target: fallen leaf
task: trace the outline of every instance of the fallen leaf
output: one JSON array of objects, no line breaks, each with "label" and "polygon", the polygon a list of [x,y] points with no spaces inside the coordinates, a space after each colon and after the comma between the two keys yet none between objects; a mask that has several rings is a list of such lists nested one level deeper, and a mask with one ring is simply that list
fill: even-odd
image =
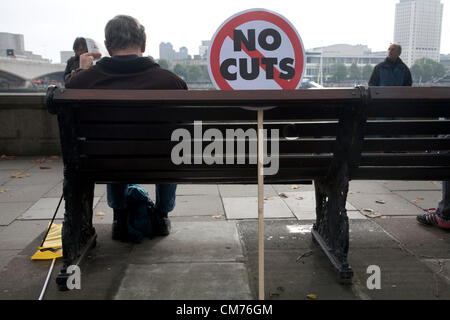
[{"label": "fallen leaf", "polygon": [[297,262],[301,259],[305,257],[308,257],[312,255],[313,253],[313,251],[308,251],[304,253],[297,257],[296,262]]},{"label": "fallen leaf", "polygon": [[380,204],[384,204],[387,203],[383,200],[377,200],[375,202]]},{"label": "fallen leaf", "polygon": [[352,194],[354,193],[350,191],[349,193],[348,191],[348,194]]},{"label": "fallen leaf", "polygon": [[7,160],[12,160],[17,159],[15,158],[17,157],[13,156],[2,155],[1,157],[0,155],[0,159]]},{"label": "fallen leaf", "polygon": [[11,178],[22,178],[30,176],[30,174],[20,173],[15,173],[11,175]]},{"label": "fallen leaf", "polygon": [[285,193],[280,193],[278,194],[280,197],[287,198],[288,198],[288,195]]},{"label": "fallen leaf", "polygon": [[298,189],[300,188],[296,185],[292,185],[291,188],[292,189]]},{"label": "fallen leaf", "polygon": [[46,162],[46,159],[45,158],[41,158],[41,159],[32,160],[33,163],[42,163]]},{"label": "fallen leaf", "polygon": [[49,166],[40,166],[40,169],[44,170],[47,169],[51,169],[51,167]]},{"label": "fallen leaf", "polygon": [[104,216],[105,214],[105,213],[98,211],[100,212],[96,212],[95,215],[98,216]]},{"label": "fallen leaf", "polygon": [[304,198],[300,196],[296,197],[297,200],[303,200]]},{"label": "fallen leaf", "polygon": [[215,218],[213,219],[220,219],[224,216],[222,215],[216,215],[211,217]]},{"label": "fallen leaf", "polygon": [[60,157],[61,156],[54,155],[52,156],[50,156],[49,159],[59,159]]},{"label": "fallen leaf", "polygon": [[372,213],[374,212],[374,210],[369,208],[363,208],[362,211]]},{"label": "fallen leaf", "polygon": [[264,197],[264,200],[273,200],[273,197]]},{"label": "fallen leaf", "polygon": [[317,295],[315,294],[308,294],[306,297],[311,300],[316,300],[317,299]]},{"label": "fallen leaf", "polygon": [[423,199],[425,198],[419,197],[416,199],[411,201],[411,202],[416,203],[417,203],[422,200],[425,200]]},{"label": "fallen leaf", "polygon": [[8,191],[9,190],[4,189],[0,189],[0,193],[4,193]]},{"label": "fallen leaf", "polygon": [[362,213],[366,216],[370,218],[377,218],[381,217],[381,214],[380,214],[376,212],[370,212],[368,213]]}]

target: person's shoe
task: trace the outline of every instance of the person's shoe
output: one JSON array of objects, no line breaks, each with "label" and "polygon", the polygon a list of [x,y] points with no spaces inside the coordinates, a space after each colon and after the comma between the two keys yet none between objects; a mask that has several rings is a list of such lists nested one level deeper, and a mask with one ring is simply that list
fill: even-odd
[{"label": "person's shoe", "polygon": [[450,230],[450,221],[446,221],[439,217],[436,213],[436,209],[432,208],[428,212],[423,214],[416,217],[417,221],[425,225],[432,226],[437,226],[443,229]]},{"label": "person's shoe", "polygon": [[127,236],[128,234],[126,220],[127,222],[127,210],[125,209],[114,209],[114,215],[112,227],[112,239],[115,240],[123,240],[121,241],[127,240]]},{"label": "person's shoe", "polygon": [[168,217],[168,215],[169,214],[156,211],[155,214],[155,224],[154,235],[157,236],[166,236],[170,234],[171,228],[171,223]]}]

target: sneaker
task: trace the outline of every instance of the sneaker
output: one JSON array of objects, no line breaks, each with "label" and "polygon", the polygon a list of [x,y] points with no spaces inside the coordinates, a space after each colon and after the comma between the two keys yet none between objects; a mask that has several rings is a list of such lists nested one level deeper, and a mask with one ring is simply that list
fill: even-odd
[{"label": "sneaker", "polygon": [[423,214],[424,215],[419,215],[416,217],[417,221],[425,225],[433,226],[437,226],[443,229],[450,230],[450,221],[446,221],[439,217],[436,213],[436,210],[437,209],[433,208],[428,210],[428,212]]}]

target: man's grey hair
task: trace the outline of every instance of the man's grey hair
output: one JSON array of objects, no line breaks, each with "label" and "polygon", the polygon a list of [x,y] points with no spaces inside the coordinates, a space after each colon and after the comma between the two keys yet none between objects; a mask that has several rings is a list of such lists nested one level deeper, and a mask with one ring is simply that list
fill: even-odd
[{"label": "man's grey hair", "polygon": [[105,28],[105,40],[107,49],[114,52],[118,50],[131,48],[142,47],[145,43],[146,39],[145,30],[144,26],[141,25],[138,20],[130,16],[124,15],[118,15],[112,19],[108,22]]}]

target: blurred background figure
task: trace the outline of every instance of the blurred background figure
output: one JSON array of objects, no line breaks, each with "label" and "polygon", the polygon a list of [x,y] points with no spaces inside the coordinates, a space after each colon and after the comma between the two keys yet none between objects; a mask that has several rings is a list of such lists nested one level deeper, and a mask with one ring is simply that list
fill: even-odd
[{"label": "blurred background figure", "polygon": [[64,74],[64,82],[67,83],[75,70],[79,68],[80,64],[80,55],[84,53],[88,52],[87,43],[86,44],[86,39],[82,37],[77,37],[74,42],[73,47],[73,51],[74,49],[75,56],[71,57],[67,62],[67,65]]}]

